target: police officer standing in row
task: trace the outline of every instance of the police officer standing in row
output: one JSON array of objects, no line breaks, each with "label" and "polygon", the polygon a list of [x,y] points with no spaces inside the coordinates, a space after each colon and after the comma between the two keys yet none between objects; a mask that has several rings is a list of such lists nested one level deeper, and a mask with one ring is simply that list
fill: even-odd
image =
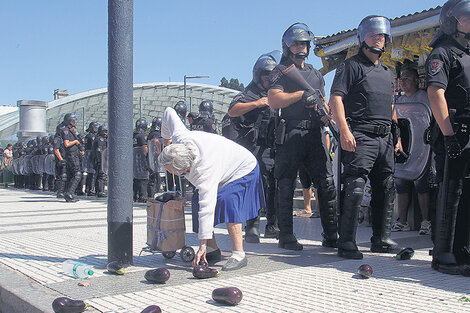
[{"label": "police officer standing in row", "polygon": [[147,136],[146,131],[148,127],[148,121],[144,118],[139,118],[136,122],[135,126],[135,130],[133,134],[134,160],[134,201],[141,203],[145,203],[147,200],[147,188],[149,176],[148,167],[148,163],[147,159],[148,153]]},{"label": "police officer standing in row", "polygon": [[[276,204],[275,197],[274,160],[273,141],[275,117],[275,111],[269,107],[268,103],[267,92],[269,88],[269,78],[272,71],[278,63],[274,54],[278,54],[280,59],[280,51],[274,51],[270,54],[266,54],[259,57],[253,68],[253,77],[252,81],[243,92],[235,96],[229,108],[228,114],[231,118],[230,120],[231,126],[236,130],[236,136],[231,139],[243,146],[253,153],[257,159],[260,167],[267,204],[266,214],[267,222],[265,230],[265,238],[276,238],[280,232],[277,227]],[[246,222],[245,233],[245,241],[250,242],[259,243],[259,216]]]},{"label": "police officer standing in row", "polygon": [[108,129],[108,123],[104,123],[98,127],[98,133],[94,140],[92,144],[92,162],[96,178],[95,188],[97,197],[106,197],[106,193],[104,191],[105,186],[107,182],[107,176],[104,171],[102,163],[103,155],[107,149]]},{"label": "police officer standing in row", "polygon": [[205,100],[200,103],[199,108],[199,116],[193,119],[192,123],[190,123],[190,130],[196,130],[203,131],[211,133],[217,133],[216,128],[215,121],[213,117],[213,105],[211,101]]},{"label": "police officer standing in row", "polygon": [[430,45],[433,49],[427,60],[426,69],[427,90],[431,108],[437,124],[433,130],[432,145],[435,155],[437,178],[439,183],[439,196],[437,201],[435,234],[432,266],[435,270],[449,274],[461,274],[470,277],[470,255],[469,251],[470,213],[468,203],[460,203],[465,196],[470,192],[468,182],[464,177],[469,175],[470,169],[470,149],[464,147],[469,143],[470,118],[470,0],[450,0],[445,3],[441,10],[440,17],[440,30]]},{"label": "police officer standing in row", "polygon": [[312,96],[312,92],[305,91],[298,83],[294,82],[284,75],[283,71],[293,64],[309,85],[324,95],[324,81],[321,73],[305,62],[310,50],[311,41],[315,38],[307,25],[300,23],[295,23],[286,30],[282,38],[283,55],[280,64],[271,72],[271,86],[268,92],[268,102],[270,107],[274,109],[281,109],[280,121],[276,128],[275,177],[278,183],[279,209],[279,246],[284,249],[295,250],[302,250],[303,246],[298,242],[293,232],[293,199],[295,183],[299,167],[302,163],[317,185],[323,236],[322,245],[328,247],[336,247],[337,233],[337,220],[335,206],[335,199],[336,195],[332,170],[331,158],[322,131],[323,124],[315,110],[315,100]]},{"label": "police officer standing in row", "polygon": [[334,114],[334,118],[339,128],[342,153],[344,196],[341,209],[339,225],[338,256],[351,259],[362,259],[363,255],[358,249],[355,241],[359,210],[367,178],[370,179],[372,191],[371,199],[372,225],[371,252],[393,252],[397,245],[390,237],[395,194],[394,179],[394,154],[401,146],[398,140],[398,134],[391,129],[397,129],[396,114],[393,110],[393,77],[390,69],[381,62],[380,57],[386,46],[392,42],[389,19],[381,16],[368,16],[362,20],[358,28],[358,37],[360,45],[359,53],[340,64],[336,71],[335,77],[331,88],[330,105]]},{"label": "police officer standing in row", "polygon": [[83,157],[83,152],[78,149],[81,144],[78,136],[78,132],[75,127],[78,118],[77,114],[73,113],[69,113],[64,116],[63,123],[65,127],[60,129],[61,138],[63,139],[63,143],[65,147],[68,177],[70,178],[67,190],[64,195],[64,199],[68,202],[77,202],[78,200],[73,196],[77,187],[80,182],[82,175],[81,171],[80,156],[81,154]]},{"label": "police officer standing in row", "polygon": [[85,187],[85,191],[87,196],[93,196],[96,194],[95,189],[96,173],[92,162],[93,158],[92,151],[93,142],[95,141],[98,131],[100,125],[96,122],[91,122],[86,130],[88,133],[85,138],[85,157],[87,164],[87,173]]},{"label": "police officer standing in row", "polygon": [[67,180],[67,173],[65,155],[65,147],[63,143],[63,140],[61,136],[61,128],[65,128],[62,122],[56,128],[56,134],[53,140],[53,149],[55,157],[55,166],[56,186],[57,198],[64,198],[64,193],[65,187]]}]

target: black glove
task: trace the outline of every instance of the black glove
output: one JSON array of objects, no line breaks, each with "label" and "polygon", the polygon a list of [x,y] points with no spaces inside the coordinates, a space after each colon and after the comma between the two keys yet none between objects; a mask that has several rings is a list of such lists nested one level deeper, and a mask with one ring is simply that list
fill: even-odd
[{"label": "black glove", "polygon": [[446,152],[449,158],[453,159],[458,157],[461,155],[462,151],[461,147],[455,135],[451,135],[453,136],[446,136],[444,137],[444,141],[446,149]]},{"label": "black glove", "polygon": [[313,108],[317,103],[317,98],[315,94],[311,92],[308,91],[304,91],[304,92],[301,99],[304,104],[305,107],[308,108]]}]

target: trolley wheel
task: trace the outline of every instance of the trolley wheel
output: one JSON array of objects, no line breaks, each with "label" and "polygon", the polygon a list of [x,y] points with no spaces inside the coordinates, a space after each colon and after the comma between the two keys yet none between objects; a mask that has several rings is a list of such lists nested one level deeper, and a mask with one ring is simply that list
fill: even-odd
[{"label": "trolley wheel", "polygon": [[181,259],[185,262],[192,262],[195,256],[195,252],[193,248],[192,247],[184,246],[180,251],[180,255]]},{"label": "trolley wheel", "polygon": [[171,251],[169,252],[162,252],[162,254],[165,258],[170,259],[171,259],[175,256],[176,252],[175,251]]}]

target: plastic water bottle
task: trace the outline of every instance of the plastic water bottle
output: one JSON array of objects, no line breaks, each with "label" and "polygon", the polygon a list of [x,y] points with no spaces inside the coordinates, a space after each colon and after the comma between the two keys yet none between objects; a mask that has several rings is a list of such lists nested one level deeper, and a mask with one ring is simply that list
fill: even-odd
[{"label": "plastic water bottle", "polygon": [[63,262],[62,267],[63,272],[71,276],[73,276],[77,278],[88,278],[94,274],[94,273],[90,266],[84,263],[72,260],[67,260]]}]

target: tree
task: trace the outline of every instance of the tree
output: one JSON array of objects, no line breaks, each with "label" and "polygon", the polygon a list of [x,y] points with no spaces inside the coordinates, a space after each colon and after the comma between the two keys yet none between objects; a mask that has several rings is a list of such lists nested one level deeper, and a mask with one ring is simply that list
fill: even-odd
[{"label": "tree", "polygon": [[223,87],[241,91],[244,91],[245,88],[243,83],[239,83],[238,79],[234,78],[231,78],[229,82],[225,77],[222,77],[220,87]]}]

